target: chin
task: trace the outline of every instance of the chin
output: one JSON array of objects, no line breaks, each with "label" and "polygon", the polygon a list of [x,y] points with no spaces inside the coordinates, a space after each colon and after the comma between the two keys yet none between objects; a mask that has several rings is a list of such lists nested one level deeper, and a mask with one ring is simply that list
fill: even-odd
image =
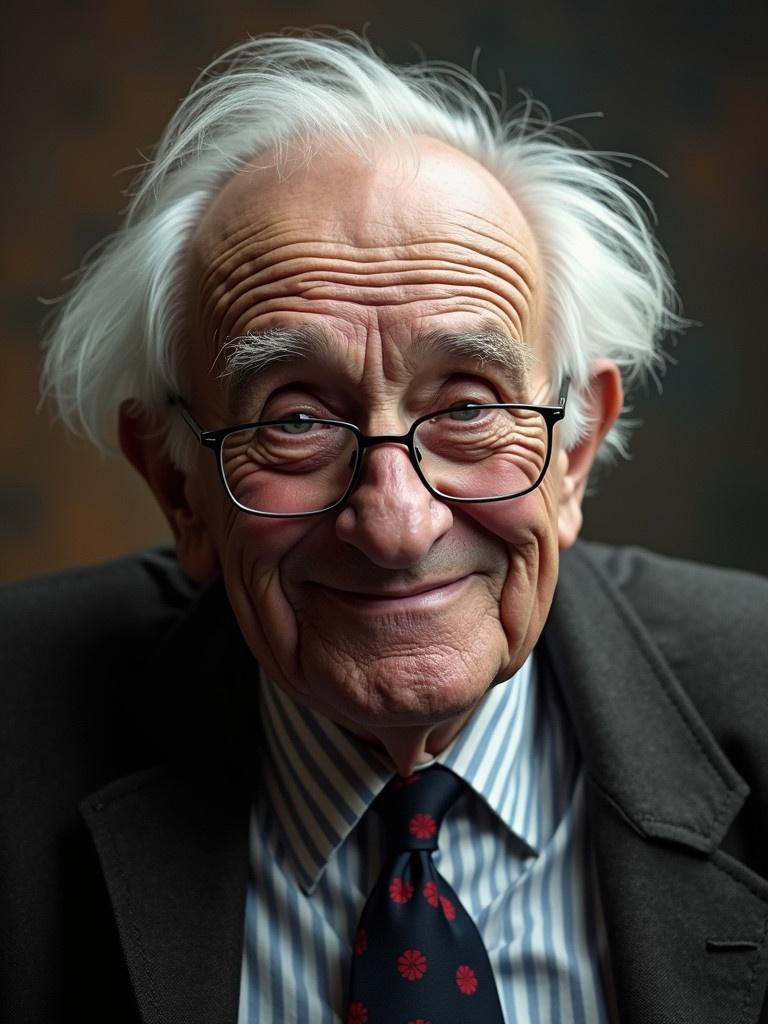
[{"label": "chin", "polygon": [[374,663],[355,663],[342,673],[317,664],[304,664],[304,684],[316,710],[347,726],[374,730],[378,727],[432,726],[465,716],[474,709],[497,678],[498,666],[467,665],[454,651],[442,651],[431,648],[410,656],[401,654],[377,658]]}]

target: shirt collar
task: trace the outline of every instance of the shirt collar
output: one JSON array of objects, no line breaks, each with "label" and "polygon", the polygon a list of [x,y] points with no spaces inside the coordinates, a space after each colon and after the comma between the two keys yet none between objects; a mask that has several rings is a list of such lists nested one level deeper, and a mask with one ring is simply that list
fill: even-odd
[{"label": "shirt collar", "polygon": [[[314,890],[335,850],[342,844],[394,773],[386,756],[326,718],[293,701],[265,677],[260,688],[261,717],[265,741],[261,748],[267,797],[278,822],[302,889],[309,894]],[[552,835],[563,812],[562,801],[555,799],[552,791],[562,787],[564,745],[560,717],[549,713],[537,683],[534,658],[530,656],[519,671],[488,693],[454,741],[435,760],[458,774],[535,855]],[[540,799],[544,789],[549,799]]]},{"label": "shirt collar", "polygon": [[576,752],[556,687],[543,680],[533,653],[514,676],[491,689],[464,728],[436,760],[459,775],[528,849],[529,855],[537,855],[555,832],[569,801],[576,767]]},{"label": "shirt collar", "polygon": [[262,674],[260,693],[261,719],[265,742],[262,746],[262,764],[268,800],[281,829],[302,889],[309,893],[314,890],[335,850],[340,846],[393,775],[388,759],[372,747],[328,719],[293,701]]}]

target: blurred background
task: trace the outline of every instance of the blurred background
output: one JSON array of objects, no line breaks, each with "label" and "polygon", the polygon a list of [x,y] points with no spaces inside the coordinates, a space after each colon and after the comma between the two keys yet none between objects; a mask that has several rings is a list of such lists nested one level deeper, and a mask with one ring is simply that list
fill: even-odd
[{"label": "blurred background", "polygon": [[0,434],[0,578],[8,579],[104,558],[168,538],[166,527],[139,478],[119,457],[105,458],[66,434],[49,408],[37,408],[44,299],[60,295],[88,249],[117,227],[133,167],[150,148],[194,77],[210,58],[250,34],[324,23],[362,31],[392,60],[411,63],[420,55],[470,65],[476,52],[478,77],[493,90],[524,88],[548,105],[555,119],[596,111],[604,114],[575,125],[596,148],[636,154],[665,170],[667,178],[638,161],[625,173],[652,201],[658,220],[658,234],[675,270],[686,314],[699,324],[668,349],[673,358],[660,393],[653,387],[634,399],[634,416],[643,423],[632,443],[632,459],[603,477],[586,507],[586,537],[648,546],[666,553],[765,572],[768,566],[764,393],[768,379],[764,283],[768,153],[765,3],[648,3],[456,0],[445,5],[377,0],[278,3],[118,0],[17,3],[4,12],[2,38],[3,140],[0,234],[0,395],[4,424]]}]

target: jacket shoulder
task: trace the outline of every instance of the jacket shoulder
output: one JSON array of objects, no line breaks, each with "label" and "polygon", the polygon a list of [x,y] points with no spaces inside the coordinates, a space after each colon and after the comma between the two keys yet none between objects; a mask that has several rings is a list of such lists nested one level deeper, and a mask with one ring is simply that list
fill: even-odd
[{"label": "jacket shoulder", "polygon": [[72,569],[0,586],[0,676],[6,700],[18,684],[25,699],[33,699],[39,682],[50,695],[52,681],[62,695],[68,681],[94,677],[99,667],[108,675],[122,660],[134,657],[140,647],[155,641],[192,600],[197,588],[184,574],[169,549],[156,548],[101,564]]},{"label": "jacket shoulder", "polygon": [[741,571],[718,568],[657,555],[639,548],[617,548],[582,542],[563,555],[562,571],[576,575],[583,586],[597,586],[608,592],[650,637],[714,731],[721,737],[733,732],[739,722],[764,747],[768,731],[768,701],[765,694],[765,680],[768,673],[768,579]]},{"label": "jacket shoulder", "polygon": [[750,649],[757,644],[764,651],[764,628],[768,614],[768,580],[756,574],[704,565],[659,555],[637,547],[618,547],[582,542],[564,556],[566,571],[570,561],[582,563],[606,584],[616,588],[655,636],[684,632],[686,636],[699,638],[706,647],[716,641],[726,655]]}]

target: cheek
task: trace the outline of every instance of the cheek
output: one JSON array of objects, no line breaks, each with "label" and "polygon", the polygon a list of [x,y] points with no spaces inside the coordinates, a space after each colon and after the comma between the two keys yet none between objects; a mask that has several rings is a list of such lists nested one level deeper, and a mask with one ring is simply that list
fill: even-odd
[{"label": "cheek", "polygon": [[556,505],[551,490],[540,487],[523,497],[497,502],[465,506],[470,517],[485,530],[500,540],[508,550],[511,560],[524,555],[533,547],[546,546],[557,541],[557,528]]},{"label": "cheek", "polygon": [[265,597],[272,599],[283,598],[280,571],[281,564],[286,557],[301,541],[308,529],[307,520],[270,520],[235,512],[233,517],[228,518],[221,542],[221,561],[227,587],[241,585],[255,605]]},{"label": "cheek", "polygon": [[234,517],[227,520],[227,527],[220,536],[222,573],[229,598],[245,639],[254,654],[273,678],[280,680],[296,661],[298,640],[295,627],[293,612],[285,594],[281,568],[283,561],[312,527],[312,520],[270,520],[235,512]]},{"label": "cheek", "polygon": [[231,534],[233,545],[239,549],[247,560],[268,563],[279,562],[288,551],[292,550],[308,531],[308,524],[312,520],[296,519],[269,519],[236,512],[234,525]]},{"label": "cheek", "polygon": [[472,517],[505,545],[508,558],[507,570],[500,597],[500,620],[508,642],[512,661],[518,664],[534,645],[543,626],[550,607],[558,572],[558,543],[556,505],[552,490],[541,487],[528,495],[509,501],[477,506]]}]

